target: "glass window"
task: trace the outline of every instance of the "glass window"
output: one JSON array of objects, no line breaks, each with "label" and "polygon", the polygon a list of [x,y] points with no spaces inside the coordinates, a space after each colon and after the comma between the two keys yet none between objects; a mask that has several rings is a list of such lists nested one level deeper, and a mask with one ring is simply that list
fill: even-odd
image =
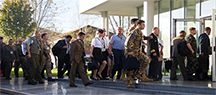
[{"label": "glass window", "polygon": [[207,16],[212,14],[212,9],[216,9],[216,0],[200,0],[202,1],[201,4],[201,16]]},{"label": "glass window", "polygon": [[154,5],[154,27],[158,27],[158,2],[155,2]]},{"label": "glass window", "polygon": [[[199,1],[201,0],[186,0],[185,3],[186,7],[185,8],[185,18],[189,18],[196,19],[198,16],[199,18]],[[189,28],[194,27],[197,29],[197,33],[195,37],[197,38],[198,36],[199,31],[200,33],[199,29],[200,23],[198,22],[185,22],[184,29],[187,33],[188,36],[189,32]]]},{"label": "glass window", "polygon": [[160,10],[159,19],[159,25],[161,37],[164,43],[164,58],[169,58],[170,56],[170,10],[169,12],[170,8],[169,10],[170,4],[170,0],[161,0],[163,1],[159,1],[160,5],[159,12]]},{"label": "glass window", "polygon": [[[172,22],[171,21],[172,25],[171,23],[172,27],[171,30],[172,28],[173,29],[173,24],[173,19],[179,19],[179,18],[183,19],[184,17],[184,0],[172,0],[172,20],[171,18]],[[177,22],[176,25],[176,35],[174,36],[178,36],[180,31],[183,30],[184,30],[184,22]],[[172,35],[171,38],[172,40],[173,34]],[[172,30],[172,33],[173,33],[173,31],[174,30]]]},{"label": "glass window", "polygon": [[138,8],[138,19],[142,19],[140,18],[143,17],[143,6],[139,7]]}]

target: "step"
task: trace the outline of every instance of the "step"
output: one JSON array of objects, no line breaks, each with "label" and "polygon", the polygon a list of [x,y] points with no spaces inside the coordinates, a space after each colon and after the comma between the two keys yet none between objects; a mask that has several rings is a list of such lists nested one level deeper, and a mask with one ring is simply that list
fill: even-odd
[{"label": "step", "polygon": [[[169,91],[155,90],[148,89],[134,88],[119,87],[111,86],[107,86],[95,85],[91,85],[94,87],[98,87],[111,89],[120,90],[132,92],[136,93],[147,94],[162,95],[194,95],[194,93],[190,93],[178,92]],[[195,94],[198,95],[200,94]]]},{"label": "step", "polygon": [[[189,86],[177,85],[157,84],[151,84],[151,82],[147,82],[145,83],[134,83],[134,84],[137,88],[135,89],[142,89],[155,90],[173,92],[184,93],[188,93],[205,94],[216,94],[216,88],[203,87]],[[92,85],[101,86],[118,87],[122,88],[126,88],[125,85],[126,87],[126,82],[122,82],[118,81],[119,82],[108,81],[104,80],[106,81],[92,81],[95,83]],[[76,83],[78,83],[82,84],[82,81],[80,79],[76,79]]]}]

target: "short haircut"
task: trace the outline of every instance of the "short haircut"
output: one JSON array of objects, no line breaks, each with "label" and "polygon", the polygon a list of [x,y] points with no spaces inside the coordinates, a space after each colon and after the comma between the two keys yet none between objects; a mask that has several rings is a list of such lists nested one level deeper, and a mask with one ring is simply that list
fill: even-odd
[{"label": "short haircut", "polygon": [[43,33],[41,36],[41,38],[42,38],[47,35],[47,33]]},{"label": "short haircut", "polygon": [[2,38],[4,37],[0,37],[0,40],[4,39]]},{"label": "short haircut", "polygon": [[181,29],[180,34],[182,33],[186,33],[183,29],[182,31]]},{"label": "short haircut", "polygon": [[41,31],[36,30],[35,33],[36,34]]},{"label": "short haircut", "polygon": [[100,33],[101,33],[105,32],[101,29],[98,29],[99,34]]},{"label": "short haircut", "polygon": [[210,27],[206,27],[205,30],[206,31],[211,31],[211,28]]},{"label": "short haircut", "polygon": [[72,36],[68,35],[67,35],[66,38],[70,38],[71,40]]},{"label": "short haircut", "polygon": [[131,18],[131,25],[133,21],[134,22],[135,22],[140,19],[136,18],[133,18],[132,20]]},{"label": "short haircut", "polygon": [[193,31],[197,29],[193,27],[192,26],[189,30],[189,31]]},{"label": "short haircut", "polygon": [[151,30],[155,30],[159,28],[158,27],[155,27]]},{"label": "short haircut", "polygon": [[80,32],[79,31],[78,36],[82,36],[86,34],[84,32]]},{"label": "short haircut", "polygon": [[145,23],[145,21],[141,20],[139,20],[138,24]]},{"label": "short haircut", "polygon": [[9,43],[11,40],[14,41],[12,39],[9,39]]}]

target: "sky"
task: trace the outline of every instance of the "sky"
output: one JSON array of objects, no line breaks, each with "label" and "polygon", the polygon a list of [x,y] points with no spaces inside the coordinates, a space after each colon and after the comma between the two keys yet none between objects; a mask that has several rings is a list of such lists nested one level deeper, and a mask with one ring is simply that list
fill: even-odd
[{"label": "sky", "polygon": [[[88,25],[86,24],[90,24],[96,27],[100,27],[100,19],[96,21],[95,20],[93,24],[92,21],[90,21],[86,22],[82,20],[78,20],[78,16],[80,16],[78,11],[79,5],[79,0],[53,0],[53,2],[57,5],[53,6],[58,8],[56,12],[56,14],[53,19],[51,23],[49,23],[49,26],[53,26],[53,24],[55,24],[55,28],[51,28],[51,30],[55,30],[54,31],[63,33],[71,31],[78,28],[78,26],[82,27],[83,26]],[[84,15],[84,17],[82,14],[81,18],[84,19],[92,17],[96,18],[94,17],[96,16],[87,15],[89,16]],[[0,3],[2,9],[2,4],[4,0],[0,0]],[[78,23],[79,25],[77,25]],[[44,28],[43,26],[42,28]]]}]

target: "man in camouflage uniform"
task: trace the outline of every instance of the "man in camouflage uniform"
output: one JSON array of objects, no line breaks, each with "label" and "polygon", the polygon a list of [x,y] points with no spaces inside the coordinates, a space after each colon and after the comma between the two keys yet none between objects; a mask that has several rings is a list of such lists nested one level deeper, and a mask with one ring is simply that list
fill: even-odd
[{"label": "man in camouflage uniform", "polygon": [[196,33],[196,28],[192,27],[189,29],[190,33],[186,38],[188,48],[192,51],[191,52],[188,56],[187,54],[187,80],[195,80],[195,78],[193,78],[193,73],[195,73],[196,69],[197,71],[198,65],[197,67],[198,63],[196,56],[196,52],[194,51],[197,51],[197,47],[196,40],[194,37],[194,36]]},{"label": "man in camouflage uniform", "polygon": [[[126,40],[125,45],[126,45],[125,49],[128,55],[138,58],[138,59],[140,63],[140,67],[138,71],[135,75],[135,77],[136,77],[142,81],[142,82],[147,81],[154,81],[151,79],[147,78],[145,72],[146,74],[145,70],[149,64],[150,62],[149,58],[143,53],[141,49],[142,49],[141,46],[143,42],[144,38],[144,36],[141,31],[145,26],[145,22],[142,20],[141,20],[138,22],[138,26],[134,31],[130,32]],[[129,88],[135,88],[134,84],[133,86],[132,83],[132,79],[133,73],[134,71],[132,70],[130,71],[128,71],[127,78],[127,83],[126,87]],[[142,73],[145,76],[143,76],[144,78],[141,77]]]},{"label": "man in camouflage uniform", "polygon": [[41,67],[40,69],[42,69],[39,71],[44,73],[44,66],[46,69],[47,77],[49,78],[47,78],[49,82],[50,81],[54,81],[54,79],[52,79],[51,67],[51,63],[50,48],[50,44],[48,42],[48,35],[45,33],[43,33],[41,37],[43,40],[42,42],[43,46],[43,57]]},{"label": "man in camouflage uniform", "polygon": [[[130,33],[131,32],[136,28],[139,20],[140,19],[134,18],[132,20],[131,18],[131,23],[132,25],[128,31],[126,32],[126,36],[127,38]],[[122,74],[121,75],[120,80],[126,82],[127,81],[125,77],[125,74],[128,72],[126,70],[122,70]]]},{"label": "man in camouflage uniform", "polygon": [[18,61],[18,56],[17,51],[14,45],[13,46],[13,41],[11,38],[9,41],[9,44],[5,46],[4,45],[4,50],[3,55],[4,63],[6,67],[5,66],[6,79],[11,79],[10,76],[11,71],[13,62],[15,59]]}]

